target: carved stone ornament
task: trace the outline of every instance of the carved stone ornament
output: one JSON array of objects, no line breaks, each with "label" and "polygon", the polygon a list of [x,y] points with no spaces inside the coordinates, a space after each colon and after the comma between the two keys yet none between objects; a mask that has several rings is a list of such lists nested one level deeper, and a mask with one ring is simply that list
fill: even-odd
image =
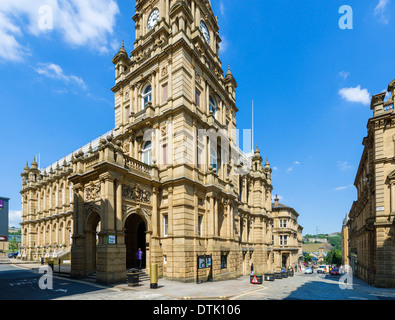
[{"label": "carved stone ornament", "polygon": [[124,185],[122,187],[122,192],[123,196],[125,199],[129,199],[138,202],[147,203],[151,203],[151,195],[152,195],[151,191],[146,190],[142,188],[139,184],[134,185],[136,186]]},{"label": "carved stone ornament", "polygon": [[166,64],[166,66],[162,68],[161,75],[163,77],[167,76],[168,72],[168,67]]},{"label": "carved stone ornament", "polygon": [[85,187],[85,201],[93,201],[97,199],[97,198],[101,196],[101,186],[100,182],[95,183],[97,184],[92,184]]}]

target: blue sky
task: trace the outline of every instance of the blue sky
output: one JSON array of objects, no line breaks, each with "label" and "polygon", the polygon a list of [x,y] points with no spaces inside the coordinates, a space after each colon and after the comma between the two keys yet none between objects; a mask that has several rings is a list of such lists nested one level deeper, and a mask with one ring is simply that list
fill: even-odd
[{"label": "blue sky", "polygon": [[[394,45],[392,38],[394,27],[395,0],[300,0],[256,1],[212,0],[213,9],[219,20],[222,43],[220,56],[225,72],[229,63],[237,82],[238,129],[251,129],[251,104],[254,99],[255,111],[255,139],[264,158],[268,157],[273,169],[273,195],[279,194],[281,202],[295,208],[300,214],[299,222],[304,228],[304,233],[328,233],[340,231],[343,219],[357,196],[353,183],[363,149],[361,143],[366,134],[366,123],[372,114],[369,107],[371,95],[382,92],[395,77]],[[113,94],[110,89],[114,84],[114,68],[111,61],[124,39],[127,52],[133,50],[134,34],[134,1],[96,0],[77,1],[43,0],[1,0],[0,6],[0,105],[2,117],[0,132],[2,139],[0,163],[0,195],[11,198],[10,224],[18,224],[20,215],[21,172],[27,161],[40,154],[40,167],[46,167],[114,128]],[[353,11],[353,29],[342,30],[339,26],[339,7],[349,5]],[[48,16],[51,8],[53,20],[41,19]]]}]

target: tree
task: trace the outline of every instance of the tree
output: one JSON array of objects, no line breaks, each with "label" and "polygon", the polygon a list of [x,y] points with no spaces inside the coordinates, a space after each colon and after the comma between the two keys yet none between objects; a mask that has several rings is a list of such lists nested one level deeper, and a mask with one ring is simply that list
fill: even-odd
[{"label": "tree", "polygon": [[328,242],[333,246],[333,250],[337,250],[341,249],[341,237],[340,235],[336,235],[338,236],[328,237]]},{"label": "tree", "polygon": [[307,252],[304,256],[304,261],[307,262],[311,262],[312,260],[312,256],[308,253]]},{"label": "tree", "polygon": [[327,253],[327,255],[324,260],[326,264],[336,265],[340,265],[342,262],[342,255],[341,250],[335,249],[337,250],[332,250]]},{"label": "tree", "polygon": [[18,250],[18,244],[15,237],[10,241],[9,246],[9,250],[13,251],[14,252]]}]

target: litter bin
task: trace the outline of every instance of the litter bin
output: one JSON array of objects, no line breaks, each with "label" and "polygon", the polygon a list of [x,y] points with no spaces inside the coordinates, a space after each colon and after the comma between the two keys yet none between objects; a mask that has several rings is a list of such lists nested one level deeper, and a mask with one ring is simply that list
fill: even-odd
[{"label": "litter bin", "polygon": [[283,279],[281,272],[275,272],[274,274],[274,278],[277,279]]},{"label": "litter bin", "polygon": [[127,272],[127,276],[128,286],[132,286],[134,287],[139,285],[139,273],[137,269],[129,269]]},{"label": "litter bin", "polygon": [[271,273],[267,274],[264,275],[265,281],[274,281],[275,279],[275,278],[274,274],[269,274]]},{"label": "litter bin", "polygon": [[150,274],[150,288],[153,289],[157,289],[158,287],[158,264],[154,263],[152,265],[151,263]]}]

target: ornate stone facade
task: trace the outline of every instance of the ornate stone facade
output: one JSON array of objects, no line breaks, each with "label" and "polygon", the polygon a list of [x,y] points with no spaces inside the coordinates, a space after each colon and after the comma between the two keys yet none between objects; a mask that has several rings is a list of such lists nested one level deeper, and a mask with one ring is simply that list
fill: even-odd
[{"label": "ornate stone facade", "polygon": [[373,117],[369,119],[367,127],[368,135],[363,140],[364,148],[354,184],[357,190],[358,199],[354,202],[343,227],[343,233],[349,237],[343,240],[343,252],[348,252],[348,261],[357,277],[375,286],[395,287],[395,244],[393,240],[395,231],[395,141],[395,121],[394,106],[395,80],[388,85],[388,92],[392,94],[389,99],[385,99],[386,93],[384,92],[373,96],[371,106]]},{"label": "ornate stone facade", "polygon": [[294,268],[296,267],[300,267],[300,263],[299,259],[303,256],[303,237],[302,235],[303,227],[298,224],[298,220],[299,214],[292,208],[283,204],[279,203],[279,199],[276,197],[274,204],[272,206],[273,230],[273,242],[274,264],[278,269],[290,267]]},{"label": "ornate stone facade", "polygon": [[[252,154],[244,154],[236,145],[236,113],[235,92],[237,84],[230,70],[224,75],[219,57],[219,27],[208,0],[171,1],[167,0],[140,1],[136,3],[135,25],[136,39],[130,59],[123,45],[113,59],[115,67],[115,129],[109,134],[98,139],[88,146],[66,158],[64,165],[49,173],[39,171],[36,164],[24,169],[22,193],[23,203],[23,254],[26,259],[39,259],[45,251],[35,247],[64,241],[67,251],[71,249],[71,272],[73,277],[80,278],[96,272],[97,282],[112,283],[126,281],[126,269],[136,265],[136,252],[139,247],[144,251],[144,267],[149,268],[152,263],[158,263],[160,276],[179,281],[196,281],[197,267],[197,255],[213,254],[213,275],[215,280],[234,278],[249,273],[252,263],[257,272],[271,271],[275,268],[272,247],[272,194],[271,170],[269,162],[263,165],[258,147]],[[199,279],[208,276],[200,270]]]}]

